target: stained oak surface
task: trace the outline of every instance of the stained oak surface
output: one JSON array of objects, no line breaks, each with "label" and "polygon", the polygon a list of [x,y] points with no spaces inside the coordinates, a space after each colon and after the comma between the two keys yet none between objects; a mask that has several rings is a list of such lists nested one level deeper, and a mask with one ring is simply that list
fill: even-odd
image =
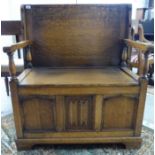
[{"label": "stained oak surface", "polygon": [[[135,80],[129,76],[124,72],[120,69],[116,67],[106,67],[102,69],[88,69],[84,68],[80,69],[61,69],[41,68],[34,68],[30,70],[29,71],[21,80],[20,83],[20,85],[56,85],[60,86],[63,85],[69,86],[70,85],[136,85],[138,84],[136,80]],[[27,72],[27,70],[23,71],[26,72]]]},{"label": "stained oak surface", "polygon": [[[32,63],[34,68],[30,69],[25,69],[23,73],[16,79],[13,75],[10,83],[17,137],[16,143],[18,149],[24,149],[29,148],[36,144],[65,144],[70,143],[74,144],[91,143],[122,143],[128,147],[139,147],[141,143],[141,139],[140,135],[144,108],[146,91],[147,87],[147,82],[145,78],[137,78],[125,68],[118,68],[121,66],[125,67],[128,60],[127,53],[122,48],[124,45],[120,42],[120,38],[129,38],[128,33],[130,28],[131,20],[130,22],[131,9],[130,5],[24,5],[22,8],[22,21],[25,39],[34,41],[32,47],[25,48],[26,56],[25,63],[30,68],[31,57],[29,53],[32,53]],[[10,64],[13,62],[11,54],[10,56]]]},{"label": "stained oak surface", "polygon": [[130,5],[43,5],[27,5],[23,7],[23,19],[25,34],[25,39],[33,40],[32,53],[32,62],[33,66],[41,67],[43,66],[54,67],[77,66],[75,67],[90,66],[118,65],[119,65],[121,60],[122,46],[120,38],[128,38],[128,33],[130,25],[130,12],[131,10]]}]

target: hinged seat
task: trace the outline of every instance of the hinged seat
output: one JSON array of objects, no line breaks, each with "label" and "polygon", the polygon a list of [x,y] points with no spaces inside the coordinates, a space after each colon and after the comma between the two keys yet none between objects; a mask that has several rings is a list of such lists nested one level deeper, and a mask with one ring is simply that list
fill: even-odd
[{"label": "hinged seat", "polygon": [[19,84],[19,85],[24,86],[37,86],[41,85],[60,86],[113,86],[127,86],[138,85],[138,81],[130,76],[118,67],[103,67],[105,68],[95,69],[86,68],[78,69],[61,69],[41,68],[37,68],[29,69],[25,70],[19,78],[20,79]]}]

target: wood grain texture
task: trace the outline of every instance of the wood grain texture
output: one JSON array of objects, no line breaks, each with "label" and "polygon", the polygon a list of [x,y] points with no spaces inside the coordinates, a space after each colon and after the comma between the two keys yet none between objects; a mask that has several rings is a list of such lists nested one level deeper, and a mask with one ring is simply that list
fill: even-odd
[{"label": "wood grain texture", "polygon": [[146,96],[147,88],[147,80],[144,78],[140,78],[140,84],[141,86],[140,93],[138,106],[136,119],[135,130],[135,136],[137,136],[141,135],[141,132],[143,117],[145,105]]},{"label": "wood grain texture", "polygon": [[[25,52],[25,64],[32,61],[34,68],[25,70],[17,79],[12,79],[11,88],[17,134],[17,149],[31,148],[35,144],[75,144],[98,143],[122,143],[131,148],[139,147],[141,143],[141,139],[140,135],[146,90],[146,79],[135,76],[125,67],[121,67],[121,62],[126,65],[131,55],[127,50],[123,52],[124,45],[120,39],[128,38],[131,22],[130,17],[131,13],[131,9],[130,5],[24,5],[22,8],[22,22],[24,26],[24,30],[25,40],[32,40],[33,43],[31,47],[32,59],[31,58],[30,52]],[[24,47],[25,43],[10,48],[11,54],[14,49]],[[144,59],[147,60],[147,54]],[[29,43],[26,50],[29,48]]]},{"label": "wood grain texture", "polygon": [[94,101],[94,120],[93,124],[94,122],[93,126],[95,131],[100,131],[101,130],[102,120],[102,114],[103,108],[102,110],[103,102],[103,95],[96,95]]},{"label": "wood grain texture", "polygon": [[134,132],[134,131],[130,129],[122,130],[123,131],[119,130],[115,130],[117,129],[113,130],[112,129],[110,130],[94,131],[83,131],[77,132],[73,131],[65,132],[67,131],[63,132],[55,132],[51,131],[43,132],[39,132],[25,131],[24,133],[24,137],[29,138],[58,138],[65,137],[63,138],[74,137],[80,138],[81,137],[85,138],[90,136],[91,137],[120,137],[129,136],[133,136]]},{"label": "wood grain texture", "polygon": [[75,66],[73,67],[92,66],[115,65],[119,65],[121,61],[122,44],[119,38],[128,38],[129,21],[131,8],[130,5],[43,5],[27,5],[22,8],[22,18],[24,25],[25,35],[25,39],[29,39],[34,41],[34,44],[32,48],[32,55],[33,59],[32,62],[34,66],[62,67]]},{"label": "wood grain texture", "polygon": [[[14,53],[15,51],[20,49],[22,48],[26,48],[28,46],[32,45],[32,41],[28,40],[24,40],[26,41],[22,41],[7,47],[3,47],[3,51],[8,55],[9,61],[9,71],[12,79],[17,79],[16,74],[17,74],[16,71],[16,66],[14,62]],[[31,58],[30,51],[27,52],[29,53],[28,62],[30,63]]]},{"label": "wood grain texture", "polygon": [[16,79],[16,68],[13,57],[13,53],[9,53],[8,55],[9,61],[9,72],[11,76],[12,79]]},{"label": "wood grain texture", "polygon": [[17,138],[23,138],[23,121],[22,108],[19,100],[18,91],[18,83],[17,79],[12,80],[14,79],[12,79],[10,82],[10,87],[11,95],[13,110],[15,124],[16,130],[16,134]]},{"label": "wood grain texture", "polygon": [[124,41],[127,45],[137,49],[139,50],[139,52],[145,53],[146,52],[154,50],[154,47],[152,43],[146,43],[138,41],[134,41],[129,39],[124,39]]},{"label": "wood grain texture", "polygon": [[138,66],[134,66],[138,68],[138,74],[139,76],[143,76],[144,72],[144,55],[140,52],[138,52],[138,64],[135,64]]},{"label": "wood grain texture", "polygon": [[14,52],[19,49],[24,48],[30,45],[32,45],[32,41],[28,40],[24,40],[26,41],[22,41],[12,45],[8,47],[4,47],[3,50],[5,53],[10,53]]},{"label": "wood grain texture", "polygon": [[120,94],[139,94],[140,87],[138,86],[140,85],[134,86],[57,86],[59,87],[52,86],[48,86],[45,85],[41,86],[26,86],[28,87],[22,86],[24,87],[20,86],[19,89],[19,95],[41,95],[39,94],[44,95],[82,95],[103,94],[113,95]]},{"label": "wood grain texture", "polygon": [[122,86],[127,86],[137,85],[138,83],[137,81],[129,76],[119,68],[115,67],[105,67],[101,69],[92,69],[88,68],[76,69],[61,69],[41,68],[32,68],[30,72],[20,83],[21,86],[38,86],[44,85],[63,86],[99,86],[103,85],[106,86],[110,85],[117,86],[121,85]]},{"label": "wood grain texture", "polygon": [[35,97],[24,99],[26,100],[22,101],[23,106],[24,122],[24,129],[27,130],[33,131],[50,130],[54,130],[55,128],[55,124],[54,113],[55,107],[54,103],[55,103],[53,99],[45,99],[35,96]]},{"label": "wood grain texture", "polygon": [[33,138],[25,139],[18,139],[16,142],[16,144],[19,149],[20,150],[33,148],[31,147],[37,143],[40,144],[92,144],[97,143],[95,144],[108,143],[122,143],[124,144],[131,149],[132,148],[138,149],[141,145],[142,139],[139,137],[117,137],[113,138],[109,137],[96,137],[82,138],[84,137],[77,138],[71,137],[73,138],[43,138],[41,139],[37,138],[31,139]]},{"label": "wood grain texture", "polygon": [[135,123],[135,118],[137,110],[137,103],[138,101],[136,97],[124,96],[112,96],[108,97],[105,97],[104,102],[103,109],[102,124],[102,128],[105,129],[110,129],[108,128],[114,129],[114,128],[118,129],[133,128]]},{"label": "wood grain texture", "polygon": [[65,128],[65,109],[64,100],[64,96],[62,96],[58,95],[57,97],[56,95],[56,115],[55,113],[56,117],[56,130],[60,132],[64,130]]},{"label": "wood grain texture", "polygon": [[92,96],[82,96],[76,95],[78,96],[66,96],[65,102],[66,110],[66,130],[87,130],[92,130],[92,119],[89,117],[92,116],[92,106],[93,102],[92,100]]}]

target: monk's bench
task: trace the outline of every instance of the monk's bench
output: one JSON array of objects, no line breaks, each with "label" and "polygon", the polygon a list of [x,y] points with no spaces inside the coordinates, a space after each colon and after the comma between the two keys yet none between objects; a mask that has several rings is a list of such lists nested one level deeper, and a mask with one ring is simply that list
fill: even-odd
[{"label": "monk's bench", "polygon": [[[135,148],[140,146],[141,142],[141,130],[143,115],[147,84],[146,78],[148,53],[154,48],[145,44],[128,39],[131,26],[131,5],[24,5],[22,8],[22,20],[24,41],[8,47],[4,47],[4,52],[8,53],[10,71],[12,79],[10,83],[17,138],[16,143],[18,149],[25,149],[30,148],[36,144],[56,144],[111,143],[123,143],[129,148]],[[130,67],[131,45],[144,55],[144,73],[140,76],[134,75],[129,68]],[[16,78],[16,68],[14,64],[13,55],[16,50],[23,47],[25,70]]]}]

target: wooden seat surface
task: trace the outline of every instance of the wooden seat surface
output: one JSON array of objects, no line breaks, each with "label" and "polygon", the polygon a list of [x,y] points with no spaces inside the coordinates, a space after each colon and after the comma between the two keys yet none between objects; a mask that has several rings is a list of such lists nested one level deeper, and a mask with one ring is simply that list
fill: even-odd
[{"label": "wooden seat surface", "polygon": [[26,70],[22,73],[20,81],[20,85],[33,85],[31,86],[40,85],[51,85],[60,86],[65,85],[63,86],[76,85],[88,86],[110,85],[122,85],[120,86],[127,85],[136,85],[138,84],[137,81],[132,78],[119,68],[115,67],[104,67],[106,68],[88,69],[84,68],[80,69],[61,69],[41,68],[35,68],[28,70]]}]

